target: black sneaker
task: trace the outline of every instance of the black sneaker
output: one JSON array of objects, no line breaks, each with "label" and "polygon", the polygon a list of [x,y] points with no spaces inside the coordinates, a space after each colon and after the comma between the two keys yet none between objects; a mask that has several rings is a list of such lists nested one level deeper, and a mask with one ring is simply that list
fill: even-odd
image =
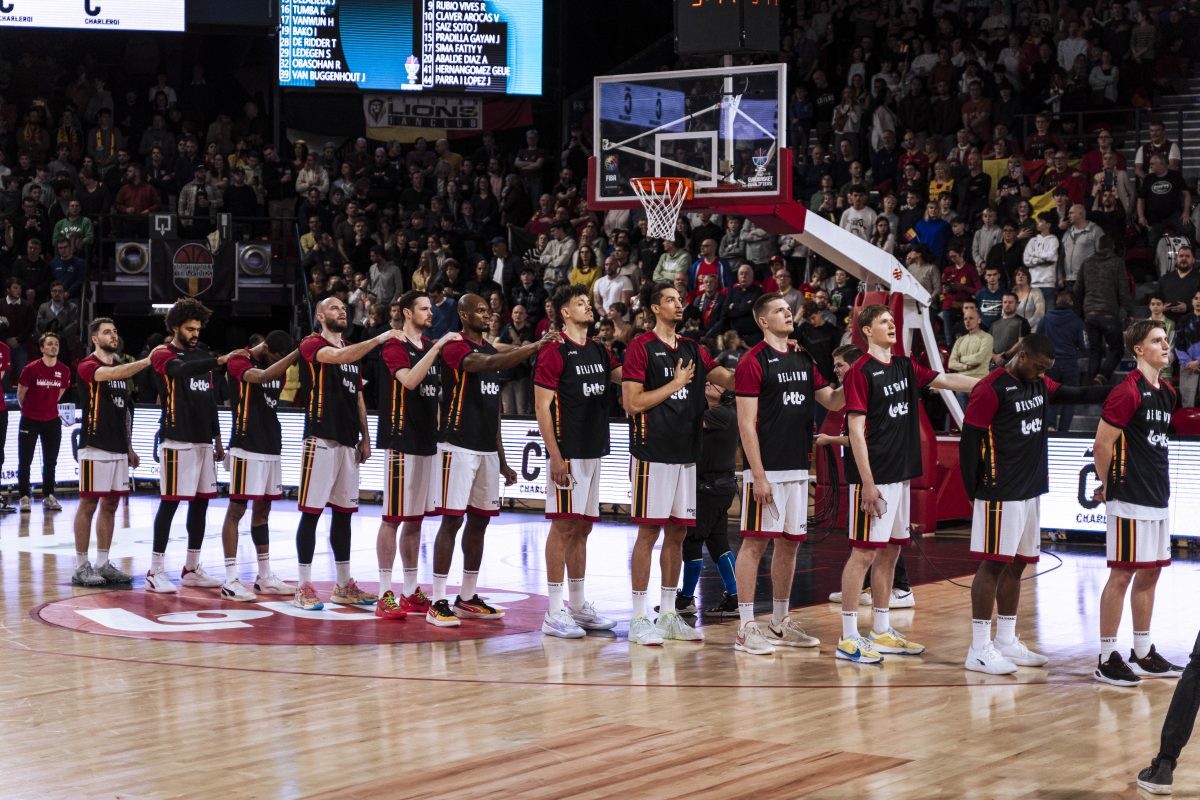
[{"label": "black sneaker", "polygon": [[1144,658],[1138,658],[1135,651],[1131,651],[1131,655],[1128,664],[1131,671],[1136,675],[1150,677],[1176,678],[1181,676],[1184,668],[1169,662],[1158,653],[1152,644],[1149,653]]},{"label": "black sneaker", "polygon": [[1137,776],[1137,785],[1149,793],[1157,795],[1168,795],[1172,794],[1173,772],[1174,763],[1166,759],[1156,757],[1152,761],[1150,766],[1141,770]]},{"label": "black sneaker", "polygon": [[1107,661],[1098,661],[1098,666],[1093,676],[1096,680],[1115,686],[1130,687],[1139,685],[1141,680],[1130,668],[1117,652],[1113,651]]},{"label": "black sneaker", "polygon": [[678,593],[676,597],[675,608],[676,612],[680,614],[686,614],[693,615],[697,613],[697,608],[695,600],[695,596],[686,596]]},{"label": "black sneaker", "polygon": [[704,612],[707,615],[719,617],[734,617],[738,616],[738,603],[737,596],[725,591],[721,600],[715,605]]}]

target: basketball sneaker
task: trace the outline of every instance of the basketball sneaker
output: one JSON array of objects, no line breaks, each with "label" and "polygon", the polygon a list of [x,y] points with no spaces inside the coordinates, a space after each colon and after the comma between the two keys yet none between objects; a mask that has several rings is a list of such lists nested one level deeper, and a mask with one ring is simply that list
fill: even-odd
[{"label": "basketball sneaker", "polygon": [[462,625],[457,616],[453,613],[447,599],[442,599],[432,603],[426,615],[426,620],[428,623],[438,627],[456,627]]},{"label": "basketball sneaker", "polygon": [[738,607],[737,596],[728,592],[724,592],[720,601],[704,611],[705,615],[721,618],[738,617]]},{"label": "basketball sneaker", "polygon": [[89,561],[78,567],[72,575],[71,583],[75,586],[90,587],[97,587],[105,585],[107,583],[106,579],[97,572]]},{"label": "basketball sneaker", "polygon": [[664,644],[664,639],[661,633],[644,613],[633,617],[630,623],[628,641],[632,644],[648,646],[656,646]]},{"label": "basketball sneaker", "polygon": [[1172,791],[1174,762],[1156,756],[1152,761],[1150,766],[1141,770],[1137,776],[1137,786],[1153,795],[1170,795]]},{"label": "basketball sneaker", "polygon": [[453,614],[459,618],[470,619],[498,619],[504,617],[505,612],[486,603],[477,594],[465,601],[458,595],[452,607]]},{"label": "basketball sneaker", "polygon": [[29,496],[22,496],[19,500],[19,509],[21,513],[27,513],[31,511],[31,500]]},{"label": "basketball sneaker", "polygon": [[819,639],[808,634],[794,621],[790,617],[786,617],[777,628],[773,622],[768,624],[765,640],[772,645],[778,645],[801,648],[818,647],[820,643]]},{"label": "basketball sneaker", "polygon": [[42,506],[44,511],[59,511],[63,508],[61,505],[53,495],[47,495],[43,500]]},{"label": "basketball sneaker", "polygon": [[306,582],[298,585],[295,591],[292,602],[294,606],[303,610],[312,611],[322,610],[325,606],[319,599],[314,586],[310,583]]},{"label": "basketball sneaker", "polygon": [[665,612],[657,618],[655,625],[658,629],[661,636],[664,640],[672,640],[702,642],[704,638],[703,633],[688,625],[677,612]]},{"label": "basketball sneaker", "polygon": [[734,640],[734,647],[735,651],[745,652],[752,655],[766,655],[774,653],[776,649],[763,633],[758,623],[751,620],[741,627]]},{"label": "basketball sneaker", "polygon": [[[871,591],[865,590],[859,595],[859,605],[866,606],[870,606],[872,603]],[[842,597],[842,592],[832,592],[828,597],[829,602],[834,603],[841,603]],[[890,603],[888,607],[894,607]]]},{"label": "basketball sneaker", "polygon": [[236,578],[232,581],[223,583],[220,588],[220,592],[222,599],[241,602],[252,602],[257,599],[255,594],[245,587],[240,578]]},{"label": "basketball sneaker", "polygon": [[223,582],[221,579],[208,575],[201,565],[197,565],[196,569],[189,569],[185,566],[181,574],[181,583],[183,586],[200,588],[216,588],[221,586]]},{"label": "basketball sneaker", "polygon": [[996,642],[996,648],[1000,655],[1017,666],[1032,667],[1043,667],[1047,664],[1049,659],[1045,656],[1032,651],[1021,641],[1019,637],[1014,637],[1014,641],[1007,644]]},{"label": "basketball sneaker", "polygon": [[145,590],[154,593],[177,593],[177,588],[169,579],[164,572],[148,572],[146,577]]},{"label": "basketball sneaker", "polygon": [[272,573],[264,578],[263,576],[257,576],[254,583],[254,591],[261,594],[278,595],[291,595],[295,593],[295,587],[286,583],[281,579]]},{"label": "basketball sneaker", "polygon": [[599,614],[592,603],[586,601],[579,609],[567,608],[568,612],[578,626],[586,630],[604,631],[613,629],[616,625],[616,621]]},{"label": "basketball sneaker", "polygon": [[1130,668],[1117,652],[1113,651],[1107,661],[1101,661],[1098,657],[1098,665],[1093,674],[1094,680],[1116,686],[1127,687],[1139,686],[1141,679]]},{"label": "basketball sneaker", "polygon": [[835,652],[836,658],[859,663],[881,663],[884,659],[868,640],[859,635],[840,639]]},{"label": "basketball sneaker", "polygon": [[406,618],[407,612],[398,602],[393,592],[390,590],[385,592],[378,600],[375,606],[374,614],[377,618],[391,620],[398,620]]},{"label": "basketball sneaker", "polygon": [[97,574],[105,580],[109,584],[127,585],[132,583],[132,576],[124,572],[108,561],[103,565],[96,569]]},{"label": "basketball sneaker", "polygon": [[1135,675],[1147,677],[1176,678],[1182,675],[1184,668],[1169,662],[1157,652],[1155,646],[1151,645],[1149,653],[1144,657],[1140,658],[1136,657],[1136,651],[1132,651],[1128,664],[1129,668]]},{"label": "basketball sneaker", "polygon": [[885,654],[918,655],[925,651],[925,646],[906,639],[893,628],[889,627],[888,631],[881,633],[871,632],[870,640],[875,650]]},{"label": "basketball sneaker", "polygon": [[902,589],[893,587],[889,604],[889,609],[902,609],[915,607],[915,596],[911,589]]},{"label": "basketball sneaker", "polygon": [[411,595],[401,595],[398,600],[399,604],[409,613],[414,614],[424,614],[429,611],[431,604],[430,599],[419,586]]},{"label": "basketball sneaker", "polygon": [[547,612],[544,617],[542,628],[543,634],[554,637],[572,639],[586,637],[586,632],[565,609],[560,609],[553,612]]},{"label": "basketball sneaker", "polygon": [[350,578],[345,586],[335,586],[330,599],[334,604],[345,605],[368,606],[375,604],[378,599],[377,595],[363,591],[357,584],[354,578]]},{"label": "basketball sneaker", "polygon": [[991,640],[979,648],[970,647],[963,666],[968,670],[995,675],[1013,674],[1017,671],[1017,665],[1005,657]]}]

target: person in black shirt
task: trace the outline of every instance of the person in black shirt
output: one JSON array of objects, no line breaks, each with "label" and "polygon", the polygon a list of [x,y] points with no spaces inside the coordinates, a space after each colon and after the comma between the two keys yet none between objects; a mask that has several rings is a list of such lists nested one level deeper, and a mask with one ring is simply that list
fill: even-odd
[{"label": "person in black shirt", "polygon": [[1158,153],[1150,157],[1151,172],[1143,178],[1137,201],[1137,222],[1147,233],[1149,247],[1153,250],[1168,227],[1179,234],[1190,235],[1191,192],[1178,172],[1168,170],[1166,157]]}]

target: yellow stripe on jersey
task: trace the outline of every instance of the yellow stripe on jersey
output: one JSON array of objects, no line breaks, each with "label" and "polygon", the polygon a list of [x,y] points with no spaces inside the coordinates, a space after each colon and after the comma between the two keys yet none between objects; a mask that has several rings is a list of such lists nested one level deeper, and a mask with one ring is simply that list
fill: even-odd
[{"label": "yellow stripe on jersey", "polygon": [[445,509],[448,498],[448,493],[450,485],[451,463],[453,453],[450,451],[443,451],[442,456],[442,494],[441,492],[442,505]]},{"label": "yellow stripe on jersey", "polygon": [[312,476],[313,463],[315,458],[316,443],[314,438],[305,439],[302,457],[302,463],[300,479],[300,489],[299,506],[303,507],[307,507],[307,499]]},{"label": "yellow stripe on jersey", "polygon": [[1000,536],[1002,525],[1003,501],[992,500],[987,502],[985,517],[985,543],[984,552],[988,554],[999,554],[1000,548]]}]

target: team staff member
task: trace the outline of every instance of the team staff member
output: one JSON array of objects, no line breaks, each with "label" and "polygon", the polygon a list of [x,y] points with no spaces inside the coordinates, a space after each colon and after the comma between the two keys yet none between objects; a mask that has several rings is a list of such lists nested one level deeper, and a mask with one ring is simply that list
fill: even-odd
[{"label": "team staff member", "polygon": [[[444,516],[435,541],[432,605],[426,615],[427,622],[440,627],[459,626],[459,619],[496,619],[504,616],[504,611],[486,604],[476,592],[486,529],[491,517],[499,514],[499,478],[502,473],[508,486],[516,482],[516,473],[507,465],[500,435],[500,372],[525,362],[547,344],[561,339],[553,327],[539,340],[499,353],[486,339],[492,315],[487,302],[480,296],[468,293],[459,300],[458,311],[462,326],[462,339],[442,347],[443,364],[438,475],[439,499],[437,512]],[[467,516],[462,543],[464,570],[460,592],[451,607],[445,588],[458,530]]]},{"label": "team staff member", "polygon": [[[765,337],[739,359],[735,374],[737,415],[745,469],[740,529],[744,540],[736,563],[740,624],[733,649],[757,655],[774,653],[775,646],[818,647],[820,640],[807,634],[788,614],[798,544],[806,538],[807,526],[809,461],[812,448],[815,401],[831,411],[840,411],[844,403],[843,393],[828,386],[809,353],[792,349],[787,340],[794,328],[790,307],[781,293],[765,293],[754,304],[751,314]],[[760,559],[770,540],[774,541],[771,564],[772,614],[765,635],[754,619],[754,599]]]},{"label": "team staff member", "polygon": [[869,305],[860,310],[856,324],[869,344],[868,352],[853,365],[844,378],[845,412],[853,459],[846,462],[846,478],[850,488],[850,555],[842,574],[842,637],[835,652],[837,658],[866,663],[882,662],[881,653],[920,655],[925,647],[904,638],[890,626],[890,608],[874,608],[870,640],[861,636],[857,624],[858,593],[867,570],[872,569],[872,597],[887,604],[891,596],[895,565],[900,545],[909,543],[909,481],[922,473],[919,414],[920,390],[927,386],[961,392],[971,391],[979,379],[959,374],[940,374],[892,352],[896,339],[896,323],[886,305]]},{"label": "team staff member", "polygon": [[[1170,347],[1165,329],[1151,319],[1133,323],[1125,332],[1125,348],[1136,356],[1136,368],[1112,391],[1104,405],[1094,444],[1095,473],[1101,482],[1094,499],[1106,502],[1108,579],[1101,596],[1100,619],[1100,656],[1094,679],[1116,686],[1137,686],[1141,677],[1179,677],[1184,670],[1159,655],[1151,641],[1150,628],[1156,584],[1162,567],[1170,565],[1168,428],[1178,398],[1172,385],[1159,376],[1169,362]],[[1131,585],[1134,647],[1127,664],[1115,647],[1126,593]]]},{"label": "team staff member", "polygon": [[[6,342],[0,341],[0,389],[4,386],[4,381],[7,373],[11,368],[11,352]],[[0,409],[0,471],[3,466],[5,445],[7,441],[8,425],[8,417],[7,408]],[[7,496],[0,501],[0,514],[12,513],[16,511],[10,504]]]},{"label": "team staff member", "polygon": [[[607,420],[610,382],[621,380],[621,367],[614,369],[606,346],[588,336],[594,316],[586,286],[574,285],[559,287],[552,299],[553,321],[561,325],[562,340],[541,349],[534,377],[535,412],[547,451],[546,517],[551,521],[545,552],[550,603],[542,625],[543,634],[564,638],[581,638],[589,630],[611,630],[616,621],[599,615],[585,596],[586,544],[594,522],[599,521],[599,485],[601,458],[610,453],[609,430]],[[570,588],[568,607],[563,609],[563,579],[565,568]]]},{"label": "team staff member", "polygon": [[[120,340],[114,321],[102,317],[92,321],[88,328],[94,352],[81,360],[77,368],[80,379],[83,411],[78,454],[80,473],[79,501],[74,522],[77,567],[72,579],[72,585],[91,586],[130,584],[133,578],[109,562],[109,553],[115,525],[115,513],[122,497],[129,494],[129,468],[138,466],[139,458],[132,448],[130,438],[133,410],[126,381],[150,366],[150,357],[128,363],[121,363],[119,357]],[[100,512],[96,521],[97,553],[94,564],[88,558],[92,521],[98,507]]]},{"label": "team staff member", "polygon": [[61,506],[54,496],[56,466],[61,440],[62,425],[57,406],[71,379],[69,367],[58,362],[60,343],[57,333],[47,332],[39,336],[38,343],[43,357],[26,365],[20,374],[17,390],[17,398],[21,413],[18,435],[18,488],[21,512],[30,512],[31,505],[30,471],[36,444],[40,440],[42,448],[42,485],[43,509],[47,511],[61,511]]},{"label": "team staff member", "polygon": [[[374,611],[378,618],[401,619],[409,613],[426,615],[432,602],[419,586],[418,573],[421,528],[424,517],[435,513],[437,502],[434,480],[438,432],[438,400],[441,377],[439,358],[445,344],[462,339],[458,332],[448,332],[434,342],[423,335],[433,324],[432,302],[427,292],[409,291],[391,304],[402,320],[401,338],[388,341],[382,348],[382,360],[390,376],[381,399],[376,446],[385,451],[387,460],[383,512],[377,540],[381,595]],[[392,574],[397,548],[397,526],[402,525],[398,541],[404,582],[398,599],[393,589]]]},{"label": "team staff member", "polygon": [[186,561],[180,578],[184,587],[217,588],[223,581],[207,574],[200,564],[200,554],[206,530],[206,514],[209,500],[216,496],[215,462],[225,458],[218,422],[214,370],[225,363],[227,356],[215,357],[199,347],[199,337],[212,312],[200,302],[190,298],[175,302],[165,317],[170,339],[151,353],[151,363],[159,379],[162,402],[160,429],[161,476],[160,481],[160,505],[155,517],[151,568],[147,575],[146,591],[172,594],[178,590],[165,574],[165,554],[173,518],[181,501],[188,501],[187,525],[188,539]]},{"label": "team staff member", "polygon": [[1149,765],[1137,774],[1137,785],[1153,794],[1162,795],[1172,794],[1173,772],[1178,760],[1192,733],[1200,703],[1200,635],[1192,649],[1189,662],[1176,687],[1161,731],[1159,752]]},{"label": "team staff member", "polygon": [[[281,462],[282,435],[277,410],[285,373],[298,356],[291,334],[277,329],[248,350],[239,350],[230,354],[226,365],[233,408],[233,428],[229,446],[230,495],[222,530],[222,540],[225,563],[225,579],[220,592],[224,599],[251,602],[257,598],[255,592],[272,595],[292,595],[295,589],[271,573],[269,550],[269,516],[273,501],[283,496]],[[237,576],[238,524],[252,501],[251,538],[256,550],[258,571],[251,592]]]},{"label": "team staff member", "polygon": [[351,535],[351,514],[358,510],[359,484],[359,465],[368,459],[371,451],[366,409],[362,393],[361,360],[376,347],[403,334],[391,328],[358,344],[345,344],[342,335],[348,326],[347,307],[336,296],[320,301],[315,313],[318,330],[300,342],[302,396],[306,398],[304,440],[298,502],[301,515],[296,537],[299,566],[299,582],[292,603],[303,610],[321,610],[324,605],[317,596],[311,577],[318,521],[325,507],[331,508],[330,543],[335,559],[336,581],[330,600],[339,605],[374,605],[378,596],[363,591],[350,575]]},{"label": "team staff member", "polygon": [[[630,624],[629,641],[634,644],[661,645],[665,639],[702,641],[704,636],[686,623],[675,609],[682,561],[682,545],[687,529],[696,523],[696,463],[700,456],[706,381],[732,390],[733,372],[716,364],[698,342],[675,334],[684,312],[684,301],[673,286],[658,283],[650,292],[649,307],[655,318],[654,329],[635,338],[628,347],[623,368],[623,403],[631,425],[632,521],[639,526],[631,560],[633,618]],[[646,614],[646,594],[649,581],[651,556],[661,530],[665,535],[660,557],[662,580],[660,615],[653,625]]]}]

